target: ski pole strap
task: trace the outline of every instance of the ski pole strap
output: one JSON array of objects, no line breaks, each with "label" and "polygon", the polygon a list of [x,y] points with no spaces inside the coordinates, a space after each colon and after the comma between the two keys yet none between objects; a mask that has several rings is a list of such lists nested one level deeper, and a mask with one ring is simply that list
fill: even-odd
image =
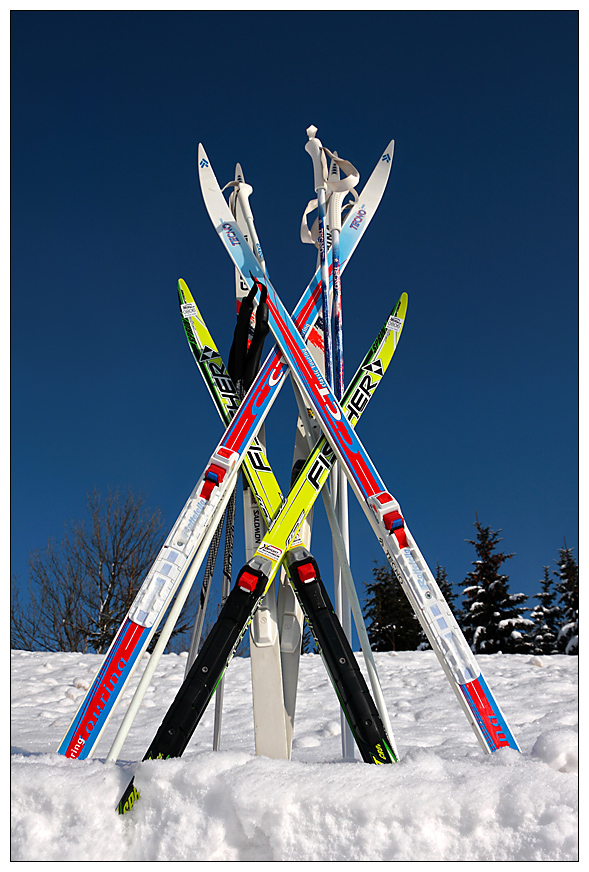
[{"label": "ski pole strap", "polygon": [[[269,309],[266,301],[267,295],[267,289],[262,285],[260,290],[261,294],[260,301],[256,309],[254,333],[247,354],[243,372],[243,387],[244,393],[248,391],[259,371],[264,343],[269,331]],[[254,288],[251,293],[255,292],[255,285]]]},{"label": "ski pole strap", "polygon": [[250,320],[254,309],[256,293],[256,289],[254,287],[242,301],[239,310],[237,318],[237,323],[234,332],[234,336],[228,359],[228,372],[234,384],[237,385],[239,381],[243,380],[248,348],[248,339]]},{"label": "ski pole strap", "polygon": [[318,208],[318,203],[317,199],[311,199],[306,207],[301,220],[300,237],[302,242],[306,244],[312,244],[319,248],[318,237],[318,221],[316,221],[311,229],[309,228],[307,220],[307,215],[314,211]]},{"label": "ski pole strap", "polygon": [[359,181],[360,175],[358,171],[351,162],[340,158],[324,146],[323,151],[339,168],[346,176],[342,179],[330,174],[327,178],[327,188],[334,193],[345,193],[350,191],[355,188]]}]

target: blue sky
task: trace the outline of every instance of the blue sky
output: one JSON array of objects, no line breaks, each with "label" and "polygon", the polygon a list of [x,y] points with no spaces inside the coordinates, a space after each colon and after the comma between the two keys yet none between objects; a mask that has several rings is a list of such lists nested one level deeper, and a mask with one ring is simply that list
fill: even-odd
[{"label": "blue sky", "polygon": [[[313,192],[305,129],[314,123],[324,144],[358,166],[362,187],[390,138],[396,139],[390,182],[377,213],[343,277],[345,370],[351,375],[401,291],[410,295],[406,326],[394,362],[358,429],[433,571],[439,561],[458,588],[471,567],[475,515],[502,533],[512,591],[533,595],[563,543],[578,548],[578,20],[576,12],[25,12],[11,15],[11,571],[25,581],[28,552],[62,536],[64,522],[84,516],[87,492],[117,486],[141,491],[171,527],[223,431],[188,349],[177,309],[176,282],[186,279],[220,348],[228,355],[234,326],[233,269],[207,217],[198,186],[195,151],[202,140],[222,185],[231,179],[238,160],[254,190],[251,202],[272,280],[285,304],[293,308],[315,267],[315,251],[299,241],[300,217]],[[297,409],[288,383],[267,420],[268,454],[284,488],[288,487]],[[352,496],[350,502],[352,569],[360,592],[383,553]],[[331,548],[322,506],[315,514],[313,550],[326,579],[331,578]],[[240,519],[233,567],[243,561]]]}]

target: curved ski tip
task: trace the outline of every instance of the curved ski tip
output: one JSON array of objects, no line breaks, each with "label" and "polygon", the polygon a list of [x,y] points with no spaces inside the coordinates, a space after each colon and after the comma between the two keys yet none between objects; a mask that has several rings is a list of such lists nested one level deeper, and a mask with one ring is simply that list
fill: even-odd
[{"label": "curved ski tip", "polygon": [[244,176],[242,168],[240,163],[236,163],[235,174],[235,179],[241,182],[244,182]]},{"label": "curved ski tip", "polygon": [[313,125],[312,125],[307,128],[306,132],[307,134],[309,139],[311,139],[315,138],[318,131],[317,127]]}]

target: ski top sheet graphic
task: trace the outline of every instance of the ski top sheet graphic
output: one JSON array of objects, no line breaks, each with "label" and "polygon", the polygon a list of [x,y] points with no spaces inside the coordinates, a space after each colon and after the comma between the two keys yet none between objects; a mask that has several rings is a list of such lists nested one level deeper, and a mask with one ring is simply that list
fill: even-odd
[{"label": "ski top sheet graphic", "polygon": [[[512,748],[519,749],[491,692],[479,683],[476,695],[469,696],[469,684],[479,678],[481,671],[435,580],[406,525],[398,503],[389,492],[364,447],[345,417],[331,389],[315,363],[265,272],[258,263],[233,220],[203,147],[199,145],[199,170],[202,192],[207,210],[218,235],[236,267],[251,286],[263,287],[269,309],[270,328],[299,388],[321,423],[322,430],[338,458],[354,492],[359,501],[431,644],[483,749],[490,753],[501,747],[502,737],[498,740],[484,728],[485,711],[492,711],[498,723],[501,719],[506,728],[501,734]],[[359,210],[346,221],[345,227],[358,226]],[[472,718],[472,704],[481,716]]]},{"label": "ski top sheet graphic", "polygon": [[[193,560],[204,554],[228,500],[239,470],[241,460],[259,429],[284,381],[288,366],[276,348],[270,353],[238,411],[179,516],[118,633],[106,654],[102,666],[85,696],[58,749],[58,753],[83,759],[92,755],[99,739],[165,612]],[[378,206],[389,177],[393,146],[392,142],[384,156],[378,163],[362,193],[363,213],[357,226],[343,228],[340,239],[343,271]],[[293,313],[297,328],[306,336],[318,318],[321,289],[320,274],[317,269]],[[125,648],[128,659],[121,655],[122,633],[127,624],[135,626],[131,632],[133,645]],[[112,675],[113,667],[119,667],[117,681],[103,687],[104,675]]]}]

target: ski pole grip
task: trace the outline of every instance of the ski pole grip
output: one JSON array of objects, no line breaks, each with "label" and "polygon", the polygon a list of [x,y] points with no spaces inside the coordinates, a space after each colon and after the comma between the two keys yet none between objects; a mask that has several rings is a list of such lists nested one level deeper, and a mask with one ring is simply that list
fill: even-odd
[{"label": "ski pole grip", "polygon": [[309,138],[305,146],[305,149],[312,159],[314,172],[314,189],[316,192],[326,188],[327,168],[326,161],[321,141],[315,137],[317,130],[315,126],[311,125],[306,132]]},{"label": "ski pole grip", "polygon": [[342,226],[342,203],[346,193],[338,192],[332,193],[328,203],[328,224],[330,229],[341,232]]}]

